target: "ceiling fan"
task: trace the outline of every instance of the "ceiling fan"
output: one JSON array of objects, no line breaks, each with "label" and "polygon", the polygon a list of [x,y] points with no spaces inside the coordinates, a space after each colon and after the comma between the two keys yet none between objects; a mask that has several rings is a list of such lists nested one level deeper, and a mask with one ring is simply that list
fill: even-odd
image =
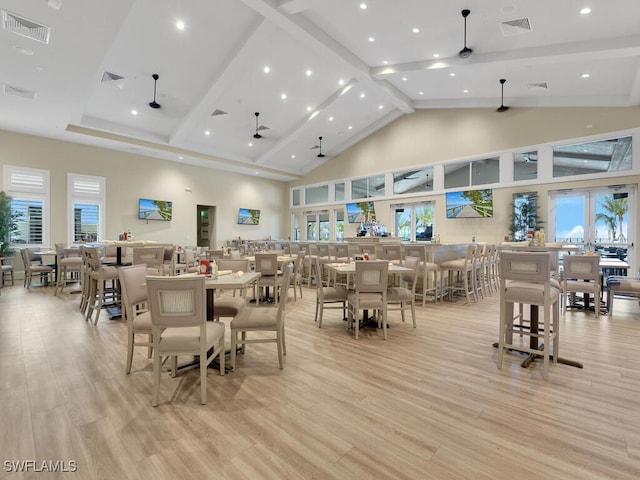
[{"label": "ceiling fan", "polygon": [[322,141],[323,137],[321,136],[318,137],[319,141],[319,144],[312,147],[311,146],[311,150],[315,149],[319,149],[319,152],[317,156],[319,158],[324,158],[325,156],[322,152]]},{"label": "ceiling fan", "polygon": [[504,85],[506,81],[506,79],[500,79],[501,89],[501,106],[496,109],[497,112],[503,112],[508,111],[509,107],[504,105]]},{"label": "ceiling fan", "polygon": [[156,92],[157,82],[159,78],[159,74],[153,74],[152,77],[154,80],[154,86],[153,101],[149,103],[149,106],[154,109],[158,109],[162,107],[161,106],[156,100]]},{"label": "ceiling fan", "polygon": [[253,138],[258,139],[262,138],[262,136],[259,132],[264,130],[268,130],[270,128],[268,127],[263,125],[259,125],[259,117],[260,113],[259,112],[255,112],[256,122],[256,127],[255,132],[253,136]]},{"label": "ceiling fan", "polygon": [[469,9],[465,9],[461,11],[461,13],[464,19],[464,48],[458,53],[459,57],[465,59],[471,56],[473,50],[467,47],[467,16],[471,13]]}]

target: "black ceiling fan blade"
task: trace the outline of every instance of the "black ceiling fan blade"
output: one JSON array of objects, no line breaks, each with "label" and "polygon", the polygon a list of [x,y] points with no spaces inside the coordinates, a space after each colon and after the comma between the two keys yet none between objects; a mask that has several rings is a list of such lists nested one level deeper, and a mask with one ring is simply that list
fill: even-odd
[{"label": "black ceiling fan blade", "polygon": [[158,74],[153,74],[152,77],[154,80],[154,86],[153,101],[149,103],[149,106],[154,109],[158,109],[162,106],[156,101],[157,83],[159,76]]}]

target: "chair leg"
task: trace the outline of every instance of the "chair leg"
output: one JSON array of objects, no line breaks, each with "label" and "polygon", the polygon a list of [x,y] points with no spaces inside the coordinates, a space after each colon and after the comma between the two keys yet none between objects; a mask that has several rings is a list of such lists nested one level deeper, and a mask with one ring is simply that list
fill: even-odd
[{"label": "chair leg", "polygon": [[231,370],[235,369],[236,356],[237,344],[237,335],[238,331],[236,330],[231,330],[231,347],[230,362],[230,366]]},{"label": "chair leg", "polygon": [[154,356],[153,367],[153,376],[152,399],[152,406],[157,407],[158,403],[160,380],[161,359],[159,354],[156,352]]},{"label": "chair leg", "polygon": [[132,360],[134,345],[135,335],[132,331],[128,331],[128,336],[127,359],[127,360],[125,372],[127,373],[125,374],[130,374],[132,365]]},{"label": "chair leg", "polygon": [[204,405],[206,404],[207,394],[207,351],[201,351],[200,358],[200,372],[201,394],[201,404]]}]

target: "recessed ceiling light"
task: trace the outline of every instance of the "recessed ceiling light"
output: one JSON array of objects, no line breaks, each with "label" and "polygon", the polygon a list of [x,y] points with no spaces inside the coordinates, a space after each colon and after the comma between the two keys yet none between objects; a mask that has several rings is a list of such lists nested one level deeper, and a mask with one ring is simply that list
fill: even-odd
[{"label": "recessed ceiling light", "polygon": [[131,114],[135,116],[136,115],[138,115],[138,111],[134,109],[132,109],[131,112]]},{"label": "recessed ceiling light", "polygon": [[183,160],[183,156],[178,156],[178,158],[179,160]]},{"label": "recessed ceiling light", "polygon": [[580,76],[583,78],[589,78],[590,76],[590,74],[586,73],[585,73]]},{"label": "recessed ceiling light", "polygon": [[307,112],[311,112],[312,111],[312,107],[310,106],[309,106],[306,108]]},{"label": "recessed ceiling light", "polygon": [[293,153],[291,156],[292,159],[295,159],[296,157],[295,153],[294,155]]},{"label": "recessed ceiling light", "polygon": [[420,29],[416,27],[412,29],[412,32],[415,33],[419,33],[420,31]]},{"label": "recessed ceiling light", "polygon": [[280,97],[282,100],[286,100],[287,99],[287,95],[286,93],[282,93]]},{"label": "recessed ceiling light", "polygon": [[580,10],[581,15],[582,14],[585,15],[591,13],[591,8],[587,7],[586,7]]},{"label": "recessed ceiling light", "polygon": [[409,79],[406,77],[402,77],[403,82],[404,81],[407,81]]},{"label": "recessed ceiling light", "polygon": [[251,142],[249,142],[248,145],[249,147],[253,147],[253,143]]},{"label": "recessed ceiling light", "polygon": [[344,86],[345,82],[343,79],[340,79],[338,83],[339,83],[340,86]]},{"label": "recessed ceiling light", "polygon": [[364,96],[366,96],[364,92],[360,94],[360,98],[362,99],[366,97]]},{"label": "recessed ceiling light", "polygon": [[180,20],[177,20],[176,23],[176,28],[181,31],[185,29],[185,25],[184,21]]},{"label": "recessed ceiling light", "polygon": [[469,90],[468,89],[464,89],[463,92],[464,93],[469,93]]},{"label": "recessed ceiling light", "polygon": [[424,93],[425,92],[421,91],[420,90],[419,95],[424,95]]},{"label": "recessed ceiling light", "polygon": [[352,130],[353,128],[352,124],[351,126],[350,124],[348,127],[348,130]]},{"label": "recessed ceiling light", "polygon": [[308,76],[311,76],[313,72],[312,71],[311,69],[307,69],[305,73],[307,77]]},{"label": "recessed ceiling light", "polygon": [[368,40],[370,42],[375,42],[375,38],[373,37],[369,37]]},{"label": "recessed ceiling light", "polygon": [[334,119],[333,115],[332,117],[331,115],[328,119],[329,121],[333,121]]},{"label": "recessed ceiling light", "polygon": [[440,54],[438,53],[436,53],[434,54],[433,55],[434,58],[439,58],[440,56]]},{"label": "recessed ceiling light", "polygon": [[211,132],[208,130],[207,130],[203,133],[208,136],[209,136]]},{"label": "recessed ceiling light", "polygon": [[449,76],[454,77],[456,76],[456,74],[452,72],[452,73],[449,74]]},{"label": "recessed ceiling light", "polygon": [[359,7],[361,8],[359,9],[366,10],[367,8],[367,7],[366,3],[361,3]]},{"label": "recessed ceiling light", "polygon": [[384,106],[383,105],[379,105],[378,108],[380,110],[384,108]]},{"label": "recessed ceiling light", "polygon": [[265,66],[263,69],[264,73],[268,73],[270,72],[270,68],[269,66]]},{"label": "recessed ceiling light", "polygon": [[385,60],[382,62],[384,65],[388,65],[389,63],[389,62]]}]

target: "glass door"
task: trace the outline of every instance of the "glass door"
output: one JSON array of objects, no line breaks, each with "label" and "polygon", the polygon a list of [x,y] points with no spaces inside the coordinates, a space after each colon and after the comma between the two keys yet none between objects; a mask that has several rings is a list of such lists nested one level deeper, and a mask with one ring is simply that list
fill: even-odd
[{"label": "glass door", "polygon": [[635,220],[635,188],[631,186],[615,186],[613,187],[603,187],[585,190],[563,190],[550,193],[550,203],[549,228],[554,237],[554,241],[572,245],[577,245],[584,249],[598,251],[602,256],[618,258],[634,265],[632,248],[634,244]]},{"label": "glass door", "polygon": [[394,231],[395,236],[405,241],[430,241],[432,236],[433,230],[434,202],[425,202],[423,203],[396,205],[392,206],[395,220]]}]

